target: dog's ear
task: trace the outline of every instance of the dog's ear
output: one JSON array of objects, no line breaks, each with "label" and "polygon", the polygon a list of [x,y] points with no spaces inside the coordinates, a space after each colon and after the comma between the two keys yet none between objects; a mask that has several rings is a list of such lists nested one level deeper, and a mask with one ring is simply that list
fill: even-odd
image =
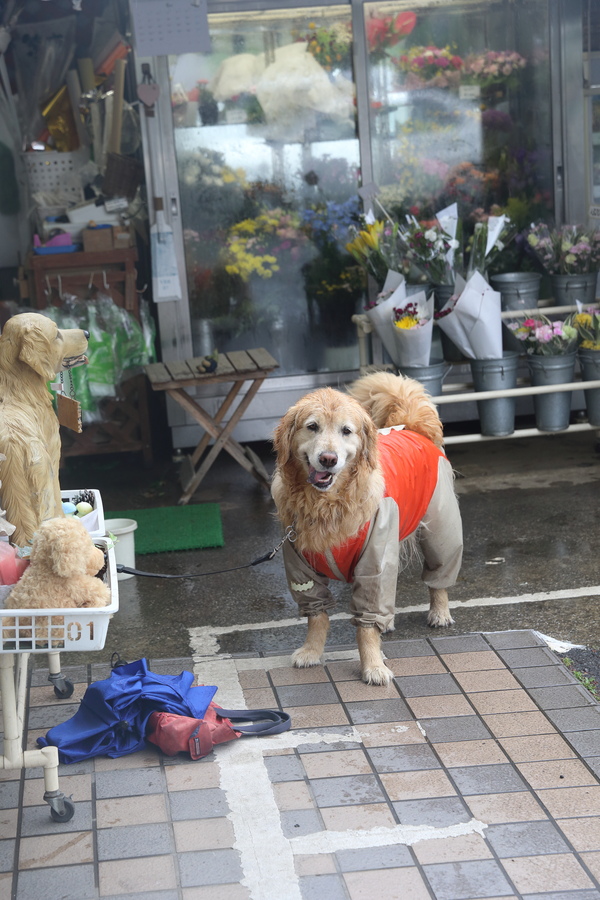
[{"label": "dog's ear", "polygon": [[363,451],[362,456],[369,468],[373,470],[377,468],[378,462],[378,434],[376,426],[370,416],[364,411],[362,411],[362,428],[361,433],[363,440]]},{"label": "dog's ear", "polygon": [[292,458],[292,453],[293,437],[297,429],[296,411],[293,407],[288,410],[275,428],[273,442],[274,448],[277,455],[277,462],[280,467],[285,465]]},{"label": "dog's ear", "polygon": [[31,368],[47,381],[53,380],[56,375],[56,371],[52,362],[48,338],[35,324],[27,323],[22,329],[19,352],[19,360]]}]

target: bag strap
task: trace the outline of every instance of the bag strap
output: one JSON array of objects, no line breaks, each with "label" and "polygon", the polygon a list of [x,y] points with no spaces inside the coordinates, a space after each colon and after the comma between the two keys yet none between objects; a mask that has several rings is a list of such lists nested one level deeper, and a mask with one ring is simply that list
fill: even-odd
[{"label": "bag strap", "polygon": [[[275,709],[235,710],[228,710],[217,706],[216,711],[218,716],[228,718],[232,723],[235,731],[243,734],[256,735],[260,734],[264,735],[281,733],[291,728],[291,718],[289,714]],[[253,724],[242,725],[235,724],[239,722],[248,722]]]}]

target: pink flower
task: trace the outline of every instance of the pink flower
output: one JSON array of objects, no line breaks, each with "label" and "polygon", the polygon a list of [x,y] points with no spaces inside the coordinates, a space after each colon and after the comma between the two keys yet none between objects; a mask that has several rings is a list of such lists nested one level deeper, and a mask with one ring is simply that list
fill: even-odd
[{"label": "pink flower", "polygon": [[534,335],[536,340],[537,340],[541,343],[547,343],[552,340],[553,334],[552,326],[544,324],[539,327],[535,328]]}]

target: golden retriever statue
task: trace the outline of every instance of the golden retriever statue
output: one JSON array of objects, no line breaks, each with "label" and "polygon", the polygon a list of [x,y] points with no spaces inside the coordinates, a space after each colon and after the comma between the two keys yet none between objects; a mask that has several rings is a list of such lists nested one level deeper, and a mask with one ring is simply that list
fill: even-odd
[{"label": "golden retriever statue", "polygon": [[324,649],[329,625],[328,611],[336,604],[327,586],[330,578],[353,583],[351,610],[356,627],[362,678],[368,684],[388,684],[393,677],[381,654],[380,633],[393,630],[397,579],[400,559],[417,546],[424,559],[422,577],[430,592],[429,626],[445,626],[452,623],[446,589],[456,582],[462,559],[462,524],[455,494],[452,469],[442,449],[444,431],[435,406],[419,382],[383,371],[364,376],[348,387],[350,396],[329,388],[319,389],[299,400],[284,416],[273,434],[277,463],[271,490],[283,527],[293,526],[296,541],[284,541],[283,550],[288,585],[302,615],[309,617],[306,643],[292,655],[295,667],[318,666]]},{"label": "golden retriever statue", "polygon": [[37,313],[22,313],[8,319],[0,336],[0,453],[6,458],[0,462],[1,504],[6,511],[6,520],[16,526],[12,541],[23,547],[29,542],[40,523],[46,519],[63,515],[59,479],[60,445],[59,423],[52,404],[52,397],[46,383],[54,380],[59,371],[87,362],[85,355],[89,333],[79,329],[62,330],[49,318]]}]

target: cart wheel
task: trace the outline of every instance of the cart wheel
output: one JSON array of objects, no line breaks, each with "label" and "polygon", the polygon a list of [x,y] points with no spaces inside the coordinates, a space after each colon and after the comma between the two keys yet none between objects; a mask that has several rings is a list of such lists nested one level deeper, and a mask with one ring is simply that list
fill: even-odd
[{"label": "cart wheel", "polygon": [[54,690],[55,696],[59,699],[67,699],[71,697],[74,691],[74,684],[67,679],[65,679],[59,684],[54,684]]},{"label": "cart wheel", "polygon": [[63,808],[62,814],[51,805],[50,812],[51,818],[56,822],[63,823],[71,820],[74,814],[75,810],[74,804],[69,800],[65,798],[62,802]]}]

